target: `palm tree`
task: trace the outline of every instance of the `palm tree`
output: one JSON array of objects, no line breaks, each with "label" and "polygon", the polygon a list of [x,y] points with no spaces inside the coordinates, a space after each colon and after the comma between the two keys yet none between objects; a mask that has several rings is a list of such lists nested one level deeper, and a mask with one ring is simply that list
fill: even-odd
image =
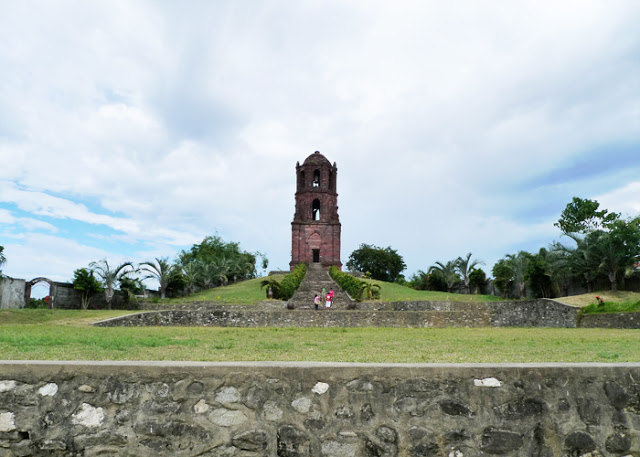
[{"label": "palm tree", "polygon": [[108,260],[104,259],[98,262],[91,262],[88,267],[97,274],[101,278],[104,289],[105,296],[105,300],[107,304],[107,308],[111,310],[111,301],[113,297],[116,283],[119,281],[119,278],[131,272],[131,270],[125,270],[129,266],[133,271],[133,264],[130,262],[124,262],[114,269],[109,268]]},{"label": "palm tree", "polygon": [[362,281],[360,285],[360,294],[364,294],[365,299],[372,299],[380,297],[380,289],[381,289],[380,285],[373,283],[369,281]]},{"label": "palm tree", "polygon": [[260,282],[261,288],[265,287],[266,289],[267,298],[279,299],[281,295],[281,285],[279,281],[273,278],[271,279],[264,279]]},{"label": "palm tree", "polygon": [[139,264],[141,273],[142,271],[148,274],[141,279],[156,279],[159,284],[160,298],[163,299],[166,297],[166,290],[169,284],[176,276],[179,272],[179,268],[177,264],[170,264],[167,258],[155,258],[155,262],[146,261]]},{"label": "palm tree", "polygon": [[447,291],[450,292],[455,284],[460,280],[457,270],[457,262],[455,259],[444,264],[440,262],[436,262],[434,265],[429,268],[429,273],[435,273],[440,275],[445,282],[447,286]]},{"label": "palm tree", "polygon": [[524,296],[526,283],[525,278],[530,259],[529,255],[525,251],[521,251],[516,255],[509,254],[506,256],[511,272],[511,278],[515,286],[518,293],[518,298],[522,298]]},{"label": "palm tree", "polygon": [[185,286],[188,294],[193,293],[196,285],[198,281],[198,265],[194,262],[190,262],[182,266],[182,274],[185,282]]},{"label": "palm tree", "polygon": [[459,256],[456,262],[456,270],[462,277],[464,282],[466,294],[470,294],[470,281],[469,274],[474,270],[477,265],[482,265],[485,263],[480,260],[475,260],[471,262],[470,259],[473,253],[468,253],[465,259]]}]

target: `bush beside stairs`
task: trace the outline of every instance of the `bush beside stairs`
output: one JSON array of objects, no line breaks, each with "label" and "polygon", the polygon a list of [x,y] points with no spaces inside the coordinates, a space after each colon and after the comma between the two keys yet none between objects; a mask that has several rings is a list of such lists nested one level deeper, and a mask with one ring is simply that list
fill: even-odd
[{"label": "bush beside stairs", "polygon": [[[316,294],[320,295],[324,286],[327,292],[333,288],[334,294],[334,299],[331,310],[348,310],[349,306],[355,303],[340,287],[330,276],[327,270],[321,264],[315,263],[311,263],[308,267],[307,272],[303,280],[291,299],[287,302],[290,308],[292,304],[295,309],[314,309],[314,298]],[[324,310],[324,303],[320,304],[319,309]]]}]

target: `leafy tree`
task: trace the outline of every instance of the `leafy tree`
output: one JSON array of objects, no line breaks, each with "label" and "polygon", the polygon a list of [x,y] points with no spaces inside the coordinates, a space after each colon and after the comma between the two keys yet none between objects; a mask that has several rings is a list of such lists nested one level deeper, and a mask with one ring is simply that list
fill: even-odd
[{"label": "leafy tree", "polygon": [[444,264],[441,262],[436,262],[435,265],[431,266],[428,273],[439,276],[444,282],[446,284],[447,292],[451,292],[454,285],[460,281],[460,277],[458,274],[458,264],[457,260],[452,260]]},{"label": "leafy tree", "polygon": [[127,261],[112,269],[109,265],[107,260],[105,259],[98,262],[93,262],[89,264],[89,268],[99,276],[102,281],[102,284],[104,288],[105,300],[107,304],[107,308],[111,310],[111,303],[115,290],[116,285],[119,283],[121,277],[125,276],[133,270],[133,264]]},{"label": "leafy tree", "polygon": [[572,202],[568,204],[563,211],[559,220],[554,225],[560,228],[564,234],[573,233],[578,233],[585,234],[595,230],[603,228],[616,221],[619,217],[619,213],[609,213],[607,209],[598,211],[599,204],[596,200],[582,199],[577,197],[573,197]]},{"label": "leafy tree", "polygon": [[478,268],[472,270],[469,274],[469,285],[473,292],[474,293],[481,293],[488,282],[486,274],[482,268]]},{"label": "leafy tree", "polygon": [[87,310],[91,297],[102,290],[100,282],[94,276],[92,271],[85,268],[81,268],[74,271],[73,288],[81,292],[81,309]]},{"label": "leafy tree", "polygon": [[493,268],[494,283],[501,292],[504,297],[509,297],[514,296],[517,298],[521,298],[525,296],[526,280],[525,275],[532,255],[524,251],[520,251],[517,255],[509,254],[495,264]]},{"label": "leafy tree", "polygon": [[369,272],[371,278],[392,283],[401,277],[401,273],[406,269],[406,265],[401,255],[395,250],[390,247],[381,248],[374,245],[362,244],[350,254],[347,264],[347,268],[351,271]]},{"label": "leafy tree", "polygon": [[459,257],[456,261],[456,270],[462,277],[464,282],[466,294],[470,294],[470,279],[469,275],[475,268],[478,265],[484,264],[485,263],[479,260],[469,261],[473,253],[468,253],[466,258]]},{"label": "leafy tree", "polygon": [[205,238],[200,244],[194,244],[189,251],[182,251],[179,257],[179,262],[185,275],[184,282],[186,287],[192,290],[196,285],[203,288],[209,288],[221,285],[226,285],[230,280],[234,282],[255,277],[256,273],[256,254],[262,258],[262,264],[265,269],[268,264],[266,257],[260,253],[252,253],[241,251],[238,243],[226,242],[217,236]]},{"label": "leafy tree", "polygon": [[140,263],[139,268],[140,271],[147,274],[141,279],[153,279],[157,280],[159,284],[160,298],[162,299],[166,298],[166,291],[169,284],[180,272],[180,269],[178,265],[170,263],[167,258],[155,258],[155,262],[148,261]]},{"label": "leafy tree", "polygon": [[542,247],[537,255],[532,255],[527,266],[525,277],[529,285],[531,294],[537,298],[548,298],[552,297],[553,289],[549,264],[547,260],[548,251]]}]

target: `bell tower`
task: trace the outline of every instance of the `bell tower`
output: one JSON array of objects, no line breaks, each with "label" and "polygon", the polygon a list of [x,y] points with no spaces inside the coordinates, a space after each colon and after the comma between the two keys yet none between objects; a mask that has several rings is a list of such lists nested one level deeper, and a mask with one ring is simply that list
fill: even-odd
[{"label": "bell tower", "polygon": [[301,262],[315,263],[320,264],[326,268],[333,265],[341,269],[340,252],[340,245],[341,225],[339,221],[336,190],[337,172],[336,164],[331,165],[328,159],[317,151],[305,159],[302,165],[298,162],[296,166],[296,177],[295,212],[292,224],[292,259],[290,263],[291,270]]}]

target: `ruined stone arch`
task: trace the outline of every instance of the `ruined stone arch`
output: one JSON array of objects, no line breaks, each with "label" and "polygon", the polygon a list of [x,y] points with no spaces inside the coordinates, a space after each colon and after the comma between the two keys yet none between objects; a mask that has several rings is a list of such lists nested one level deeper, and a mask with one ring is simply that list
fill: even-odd
[{"label": "ruined stone arch", "polygon": [[44,282],[48,283],[50,289],[48,294],[50,298],[49,306],[50,310],[54,308],[56,288],[56,283],[52,280],[48,278],[43,277],[39,277],[25,283],[25,303],[28,305],[31,297],[31,291],[33,286],[39,283]]}]

